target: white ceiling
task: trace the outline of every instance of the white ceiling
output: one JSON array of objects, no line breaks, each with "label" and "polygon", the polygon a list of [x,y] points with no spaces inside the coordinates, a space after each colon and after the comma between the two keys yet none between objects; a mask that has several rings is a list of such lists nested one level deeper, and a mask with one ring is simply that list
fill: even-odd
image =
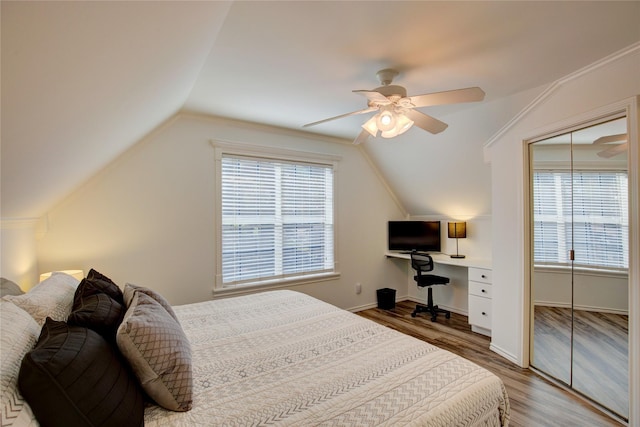
[{"label": "white ceiling", "polygon": [[[301,130],[302,124],[364,108],[364,98],[350,92],[355,89],[371,89],[379,85],[374,73],[383,68],[395,67],[403,73],[393,82],[405,86],[411,95],[475,86],[483,87],[489,102],[540,87],[640,40],[640,1],[560,2],[405,2],[393,1],[215,2],[211,1],[83,2],[2,2],[1,218],[37,217],[153,129],[181,109]],[[352,139],[357,135],[364,117],[355,116],[310,128],[312,132]],[[442,120],[474,107],[470,104],[423,109]],[[420,129],[412,129],[404,135],[408,140],[426,137]],[[401,165],[381,164],[383,172]]]}]

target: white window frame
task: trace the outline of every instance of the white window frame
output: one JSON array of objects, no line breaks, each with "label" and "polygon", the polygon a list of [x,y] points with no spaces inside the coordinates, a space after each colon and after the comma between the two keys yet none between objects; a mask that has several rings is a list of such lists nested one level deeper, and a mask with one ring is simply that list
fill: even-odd
[{"label": "white window frame", "polygon": [[[333,155],[257,145],[241,142],[232,142],[212,139],[211,143],[215,151],[215,201],[214,205],[215,229],[216,266],[215,279],[213,291],[215,295],[224,294],[241,294],[259,290],[288,287],[323,281],[334,280],[340,277],[338,266],[337,231],[338,227],[337,220],[337,202],[338,164],[341,158]],[[330,166],[333,170],[333,271],[311,274],[302,274],[265,280],[247,281],[240,284],[228,285],[223,284],[222,262],[222,159],[224,155],[249,157],[275,161],[294,162]]]}]

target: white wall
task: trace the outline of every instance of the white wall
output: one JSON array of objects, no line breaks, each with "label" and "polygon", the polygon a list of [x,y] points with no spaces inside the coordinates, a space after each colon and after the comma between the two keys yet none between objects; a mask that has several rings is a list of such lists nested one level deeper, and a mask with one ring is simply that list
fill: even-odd
[{"label": "white wall", "polygon": [[25,291],[37,284],[38,276],[36,249],[36,231],[38,222],[34,219],[17,219],[15,220],[2,220],[0,224],[0,240],[1,244],[0,253],[0,276],[8,279],[16,283]]},{"label": "white wall", "polygon": [[[493,298],[492,349],[522,365],[526,365],[528,358],[526,351],[528,341],[526,319],[528,315],[528,297],[525,291],[526,255],[525,247],[526,239],[524,179],[525,173],[525,141],[575,118],[590,116],[592,112],[640,93],[640,49],[636,46],[623,55],[606,59],[588,69],[582,70],[554,85],[550,91],[508,128],[489,141],[485,152],[491,163],[492,175],[492,209],[494,225],[501,224],[493,229],[492,249],[493,255]],[[632,168],[638,169],[638,158],[631,157]],[[637,210],[629,221],[638,223]],[[514,230],[504,234],[502,230]]]},{"label": "white wall", "polygon": [[[402,219],[402,212],[366,158],[357,147],[318,136],[208,117],[180,114],[138,144],[97,175],[46,215],[47,231],[37,242],[39,271],[67,268],[97,269],[121,285],[129,282],[151,287],[164,294],[173,305],[211,299],[215,273],[214,208],[214,150],[210,143],[212,139],[250,143],[339,156],[337,190],[338,265],[341,276],[336,280],[303,285],[294,288],[344,308],[355,308],[376,303],[376,288],[394,287],[400,297],[407,294],[406,273],[385,258],[387,220]],[[356,282],[362,283],[362,294],[355,295]]]}]

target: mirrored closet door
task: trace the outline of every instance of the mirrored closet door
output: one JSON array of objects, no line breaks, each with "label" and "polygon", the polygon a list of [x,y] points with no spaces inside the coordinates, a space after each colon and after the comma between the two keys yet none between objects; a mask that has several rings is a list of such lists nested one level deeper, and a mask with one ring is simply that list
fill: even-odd
[{"label": "mirrored closet door", "polygon": [[627,150],[625,117],[613,117],[606,121],[541,140],[529,144],[531,198],[531,311],[532,315],[530,364],[536,369],[558,380],[624,419],[628,419],[629,408],[628,341],[628,269],[629,263]]}]

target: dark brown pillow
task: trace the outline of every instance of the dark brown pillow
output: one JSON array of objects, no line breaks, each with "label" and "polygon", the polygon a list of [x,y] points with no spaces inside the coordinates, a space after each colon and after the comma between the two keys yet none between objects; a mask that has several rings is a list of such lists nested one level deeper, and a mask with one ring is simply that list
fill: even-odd
[{"label": "dark brown pillow", "polygon": [[117,329],[123,318],[125,311],[123,305],[105,293],[97,293],[86,296],[81,294],[75,301],[70,315],[67,321],[69,325],[87,327],[97,332],[112,343],[115,343],[115,337]]},{"label": "dark brown pillow", "polygon": [[79,298],[99,293],[104,293],[108,295],[119,303],[124,307],[124,300],[122,291],[112,280],[93,269],[91,269],[86,278],[82,280],[77,289],[74,298],[74,306],[79,305],[80,303]]},{"label": "dark brown pillow", "polygon": [[96,270],[92,268],[87,275],[87,279],[91,280],[92,281],[101,281],[109,283],[118,286],[110,278],[102,274]]},{"label": "dark brown pillow", "polygon": [[105,339],[93,330],[83,327],[73,326],[47,318],[35,348],[23,358],[18,380],[20,391],[31,407],[39,423],[44,426],[115,426],[142,426],[144,418],[143,394],[137,381],[119,355]]}]

